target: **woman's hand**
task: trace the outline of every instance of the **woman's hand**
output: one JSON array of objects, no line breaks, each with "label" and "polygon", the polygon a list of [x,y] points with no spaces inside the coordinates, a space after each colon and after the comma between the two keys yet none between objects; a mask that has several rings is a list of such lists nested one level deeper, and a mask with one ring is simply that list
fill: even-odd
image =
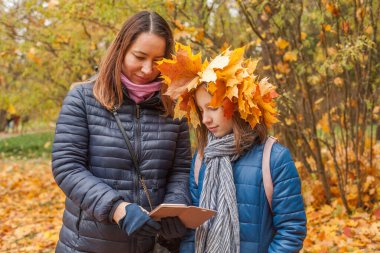
[{"label": "woman's hand", "polygon": [[[134,235],[134,236],[151,237],[155,236],[161,228],[161,224],[155,221],[149,217],[149,213],[138,205],[134,203],[129,203],[123,205],[123,201],[117,208],[114,215],[114,219],[118,224],[121,229],[129,236]],[[124,205],[124,212],[125,214],[123,218],[119,218],[120,213],[122,213],[122,210],[117,214],[119,207],[122,208]]]},{"label": "woman's hand", "polygon": [[125,208],[126,206],[130,204],[131,203],[125,202],[123,202],[119,204],[115,211],[113,216],[113,220],[118,224],[120,220],[121,219],[126,215]]}]

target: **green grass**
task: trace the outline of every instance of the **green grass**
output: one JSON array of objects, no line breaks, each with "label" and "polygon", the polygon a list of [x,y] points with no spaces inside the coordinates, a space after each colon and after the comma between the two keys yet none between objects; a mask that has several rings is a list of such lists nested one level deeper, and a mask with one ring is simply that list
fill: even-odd
[{"label": "green grass", "polygon": [[33,158],[50,158],[52,145],[54,134],[53,132],[44,132],[42,133],[24,134],[16,136],[0,139],[0,158],[30,159]]}]

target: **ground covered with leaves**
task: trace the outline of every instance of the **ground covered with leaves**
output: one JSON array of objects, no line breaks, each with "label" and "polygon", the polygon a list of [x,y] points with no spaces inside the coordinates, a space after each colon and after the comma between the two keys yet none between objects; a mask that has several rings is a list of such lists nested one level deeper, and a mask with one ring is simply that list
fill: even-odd
[{"label": "ground covered with leaves", "polygon": [[0,160],[0,252],[54,252],[54,248],[57,240],[61,223],[61,218],[64,206],[64,196],[60,189],[56,185],[52,176],[50,161],[46,160],[34,159],[36,160],[24,160],[14,161]]},{"label": "ground covered with leaves", "polygon": [[[51,173],[50,161],[45,159],[36,159],[32,160],[0,160],[0,252],[53,252],[58,237],[64,205],[64,196],[55,183]],[[335,199],[331,205],[322,205],[317,208],[309,204],[307,208],[308,224],[308,234],[304,244],[304,252],[380,252],[380,209],[378,203],[369,211],[355,210],[351,216],[347,215],[339,201]],[[311,187],[304,187],[304,195],[307,204],[313,194],[309,191],[316,191]],[[304,186],[310,183],[303,181]]]}]

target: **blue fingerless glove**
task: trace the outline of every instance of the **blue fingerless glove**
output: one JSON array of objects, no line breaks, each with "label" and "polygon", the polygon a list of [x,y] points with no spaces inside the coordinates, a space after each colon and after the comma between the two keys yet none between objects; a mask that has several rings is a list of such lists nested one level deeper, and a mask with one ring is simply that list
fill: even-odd
[{"label": "blue fingerless glove", "polygon": [[157,222],[150,218],[149,215],[142,210],[141,207],[134,203],[126,206],[125,208],[126,214],[123,218],[119,220],[118,224],[121,229],[129,236],[152,237],[156,235],[162,226]]}]

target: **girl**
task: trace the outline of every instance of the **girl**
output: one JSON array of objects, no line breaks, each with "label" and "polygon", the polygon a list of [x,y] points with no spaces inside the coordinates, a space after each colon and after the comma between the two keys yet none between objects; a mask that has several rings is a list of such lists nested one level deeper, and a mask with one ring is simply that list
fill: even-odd
[{"label": "girl", "polygon": [[158,78],[160,73],[155,66],[155,61],[170,56],[173,46],[173,38],[172,33],[166,21],[156,13],[144,11],[136,14],[126,21],[108,50],[100,65],[98,75],[91,80],[73,88],[65,99],[57,123],[52,156],[52,167],[55,180],[66,196],[63,224],[55,252],[149,252],[153,250],[156,234],[159,233],[168,239],[180,237],[187,231],[178,218],[163,219],[161,223],[155,222],[148,216],[147,211],[162,203],[176,203],[189,204],[188,181],[191,156],[188,127],[186,121],[175,120],[171,117],[172,111],[170,100],[161,94],[164,87]]},{"label": "girl", "polygon": [[[300,179],[288,149],[279,144],[274,144],[271,153],[270,166],[274,189],[271,209],[264,191],[262,169],[263,144],[266,140],[267,128],[276,121],[276,111],[273,99],[277,96],[272,85],[265,78],[259,82],[253,74],[255,63],[243,58],[244,48],[224,52],[209,63],[201,63],[200,55],[192,55],[190,48],[178,44],[176,56],[173,60],[162,60],[158,67],[169,86],[168,93],[173,99],[177,99],[176,114],[186,116],[196,130],[198,143],[198,150],[193,157],[190,178],[190,188],[193,204],[198,206],[217,210],[216,216],[198,228],[195,233],[188,235],[181,245],[181,252],[208,252],[297,252],[301,250],[306,233],[306,218],[302,196]],[[177,69],[184,61],[188,67],[187,73],[173,74],[171,69]]]}]

